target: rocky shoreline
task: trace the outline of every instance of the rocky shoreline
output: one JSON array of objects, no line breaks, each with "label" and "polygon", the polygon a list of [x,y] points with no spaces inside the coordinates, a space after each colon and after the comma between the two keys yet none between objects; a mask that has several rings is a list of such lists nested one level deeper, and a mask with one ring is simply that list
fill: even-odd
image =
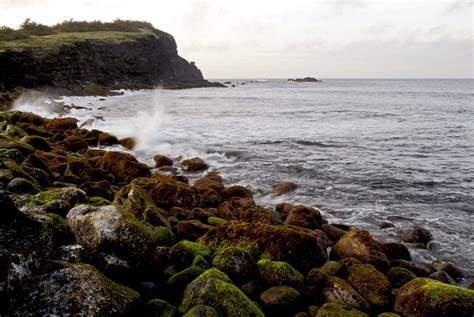
[{"label": "rocky shoreline", "polygon": [[[0,113],[0,204],[2,213],[0,231],[0,315],[14,316],[47,315],[194,316],[472,316],[474,309],[474,290],[456,285],[464,275],[454,263],[435,261],[429,265],[413,262],[407,245],[427,246],[433,238],[426,229],[416,226],[399,229],[400,241],[379,241],[365,231],[342,224],[329,224],[317,208],[283,203],[271,209],[258,206],[250,190],[242,186],[227,186],[217,171],[208,171],[208,165],[199,158],[181,161],[179,167],[174,160],[158,154],[152,167],[139,162],[130,153],[110,150],[111,144],[133,149],[134,139],[120,139],[106,132],[78,128],[77,120],[72,118],[46,119],[34,114],[14,111]],[[191,186],[188,175],[202,176]]]}]

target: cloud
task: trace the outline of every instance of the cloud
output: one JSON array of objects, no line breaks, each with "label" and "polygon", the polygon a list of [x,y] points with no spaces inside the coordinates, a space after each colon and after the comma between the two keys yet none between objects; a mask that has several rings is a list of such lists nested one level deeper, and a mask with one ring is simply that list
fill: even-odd
[{"label": "cloud", "polygon": [[[474,9],[474,0],[454,0],[453,2],[449,4],[446,8],[446,13],[452,14],[466,10],[470,10]],[[472,11],[471,11],[471,13],[472,15]]]}]

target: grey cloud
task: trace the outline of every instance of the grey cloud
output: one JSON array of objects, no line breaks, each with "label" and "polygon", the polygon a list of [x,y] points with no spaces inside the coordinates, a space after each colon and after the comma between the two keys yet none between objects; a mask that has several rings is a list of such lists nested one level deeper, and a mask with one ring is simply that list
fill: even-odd
[{"label": "grey cloud", "polygon": [[[455,0],[446,7],[446,13],[450,13],[451,14],[466,10],[471,10],[474,6],[474,0]],[[471,15],[472,13],[472,11],[471,11]]]}]

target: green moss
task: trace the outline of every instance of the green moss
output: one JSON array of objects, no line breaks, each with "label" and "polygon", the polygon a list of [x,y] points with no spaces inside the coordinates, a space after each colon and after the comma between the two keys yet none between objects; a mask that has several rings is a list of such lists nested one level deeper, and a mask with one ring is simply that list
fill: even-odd
[{"label": "green moss", "polygon": [[330,302],[325,304],[318,310],[317,317],[332,317],[336,316],[341,317],[368,317],[369,315],[353,308],[349,308],[341,304],[335,303]]},{"label": "green moss", "polygon": [[213,307],[220,315],[232,317],[235,316],[264,316],[256,304],[249,299],[241,290],[231,283],[230,279],[223,273],[214,268],[205,272],[198,277],[187,286],[182,302],[179,308],[180,313],[184,314],[197,305],[205,305]]},{"label": "green moss", "polygon": [[196,266],[201,268],[204,269],[209,269],[210,267],[209,263],[208,263],[204,257],[199,254],[197,254],[192,263],[192,266]]},{"label": "green moss", "polygon": [[439,301],[461,300],[472,301],[474,304],[474,290],[471,290],[453,285],[443,283],[435,280],[427,279],[423,279],[424,284],[421,288],[427,295],[430,300],[434,304]]},{"label": "green moss", "polygon": [[260,274],[263,280],[265,280],[268,284],[273,285],[280,285],[301,286],[304,280],[304,276],[300,272],[295,269],[289,264],[285,262],[279,261],[273,261],[265,259],[261,259],[257,264],[260,270]]},{"label": "green moss", "polygon": [[185,314],[184,313],[183,317],[219,317],[219,315],[215,309],[209,306],[203,305],[196,305],[190,310]]},{"label": "green moss", "polygon": [[204,272],[204,269],[194,266],[185,269],[173,275],[168,279],[167,284],[170,290],[178,294],[182,292],[187,285]]},{"label": "green moss", "polygon": [[153,228],[154,234],[154,238],[160,246],[171,246],[175,244],[176,243],[176,239],[175,235],[171,229],[167,227],[155,227]]},{"label": "green moss", "polygon": [[212,254],[212,250],[207,246],[200,243],[188,241],[189,240],[182,240],[176,244],[172,247],[172,251],[177,261],[182,265],[186,266],[192,263],[192,262],[197,255],[201,255],[205,259],[209,258]]},{"label": "green moss", "polygon": [[166,301],[161,299],[152,299],[146,303],[145,308],[147,312],[147,316],[175,317],[173,316],[175,316],[177,312],[177,308]]},{"label": "green moss", "polygon": [[96,197],[90,197],[89,200],[89,204],[93,206],[99,207],[109,205],[112,203],[110,201],[102,197],[94,196]]},{"label": "green moss", "polygon": [[207,219],[208,224],[213,225],[218,225],[227,223],[228,222],[224,219],[218,217],[212,216]]}]

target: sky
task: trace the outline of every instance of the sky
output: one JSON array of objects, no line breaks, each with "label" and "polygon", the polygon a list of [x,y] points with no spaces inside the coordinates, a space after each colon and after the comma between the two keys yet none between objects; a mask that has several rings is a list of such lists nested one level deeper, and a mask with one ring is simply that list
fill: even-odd
[{"label": "sky", "polygon": [[17,28],[27,17],[42,24],[53,24],[67,19],[111,21],[116,18],[149,21],[157,28],[173,35],[177,41],[179,54],[190,61],[195,61],[206,78],[285,78],[310,76],[323,78],[474,78],[474,22],[473,18],[474,0],[250,0],[82,0],[0,0],[0,24]]}]

